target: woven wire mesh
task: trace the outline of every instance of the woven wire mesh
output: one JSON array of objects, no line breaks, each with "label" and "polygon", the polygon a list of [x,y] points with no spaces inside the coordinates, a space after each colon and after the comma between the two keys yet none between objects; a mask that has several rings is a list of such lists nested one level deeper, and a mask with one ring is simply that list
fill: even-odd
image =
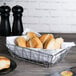
[{"label": "woven wire mesh", "polygon": [[[33,63],[41,65],[48,67],[52,64],[57,63],[58,62],[62,60],[68,52],[68,50],[71,48],[64,49],[56,54],[54,55],[49,54],[42,52],[38,50],[36,50],[29,48],[24,48],[17,46],[8,44],[5,46],[7,46],[9,50],[8,50],[12,56],[18,59],[19,59]],[[53,59],[54,57],[58,59],[55,59],[55,62],[53,63]]]}]

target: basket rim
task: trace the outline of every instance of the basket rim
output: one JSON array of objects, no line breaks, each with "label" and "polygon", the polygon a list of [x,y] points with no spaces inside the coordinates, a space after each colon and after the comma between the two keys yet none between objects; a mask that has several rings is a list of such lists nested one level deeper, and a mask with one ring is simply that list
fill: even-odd
[{"label": "basket rim", "polygon": [[[51,54],[46,53],[42,51],[38,51],[41,50],[47,51],[50,49],[46,49],[36,48],[30,48],[26,47],[26,48],[25,47],[21,47],[13,44],[6,44],[7,48],[10,49],[8,48],[9,45],[13,46],[24,49],[27,49],[33,51],[41,53],[47,55],[52,56],[52,57],[57,55],[57,54],[61,53],[65,50],[69,49],[71,47],[63,48],[65,49],[60,49],[58,50],[62,50],[57,53],[53,55]],[[56,48],[55,50],[49,50],[51,51],[56,51]],[[7,46],[7,45],[8,45],[8,46]]]}]

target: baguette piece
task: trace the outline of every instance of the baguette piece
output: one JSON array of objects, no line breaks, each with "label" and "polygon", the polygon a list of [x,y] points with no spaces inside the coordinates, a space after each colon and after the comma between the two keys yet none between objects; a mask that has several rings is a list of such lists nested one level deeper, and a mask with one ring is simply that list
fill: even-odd
[{"label": "baguette piece", "polygon": [[21,37],[17,37],[15,40],[15,44],[21,47],[26,47],[26,41],[24,37],[20,36]]},{"label": "baguette piece", "polygon": [[3,56],[0,56],[0,70],[6,69],[10,67],[11,62],[9,61],[11,60]]},{"label": "baguette piece", "polygon": [[44,34],[39,38],[43,44],[49,39],[50,39],[54,38],[53,34]]},{"label": "baguette piece", "polygon": [[33,37],[32,39],[28,40],[26,44],[27,44],[27,47],[34,48],[43,48],[43,44],[41,42],[38,37]]}]

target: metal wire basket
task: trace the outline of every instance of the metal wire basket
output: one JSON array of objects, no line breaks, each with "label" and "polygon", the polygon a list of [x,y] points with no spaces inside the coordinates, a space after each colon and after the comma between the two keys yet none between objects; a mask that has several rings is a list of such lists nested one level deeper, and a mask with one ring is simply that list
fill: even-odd
[{"label": "metal wire basket", "polygon": [[69,51],[70,47],[66,48],[67,49],[63,49],[57,53],[53,55],[46,52],[44,51],[48,51],[46,49],[42,49],[28,48],[24,48],[14,45],[9,44],[5,45],[7,46],[9,50],[8,50],[11,54],[12,56],[22,60],[26,61],[37,64],[42,65],[48,67],[52,64],[56,63],[64,58],[65,56]]}]

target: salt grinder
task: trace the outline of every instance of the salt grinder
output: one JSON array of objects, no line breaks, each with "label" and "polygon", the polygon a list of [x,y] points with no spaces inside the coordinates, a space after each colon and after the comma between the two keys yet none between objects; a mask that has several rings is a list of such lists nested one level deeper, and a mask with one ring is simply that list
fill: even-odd
[{"label": "salt grinder", "polygon": [[10,21],[9,23],[10,10],[11,10],[9,6],[5,5],[4,5],[0,7],[0,13],[1,17],[0,30],[0,36],[10,36],[11,32]]},{"label": "salt grinder", "polygon": [[17,5],[12,8],[13,16],[13,22],[12,31],[12,35],[16,35],[14,36],[18,35],[22,35],[23,30],[22,17],[23,7],[18,5]]}]

